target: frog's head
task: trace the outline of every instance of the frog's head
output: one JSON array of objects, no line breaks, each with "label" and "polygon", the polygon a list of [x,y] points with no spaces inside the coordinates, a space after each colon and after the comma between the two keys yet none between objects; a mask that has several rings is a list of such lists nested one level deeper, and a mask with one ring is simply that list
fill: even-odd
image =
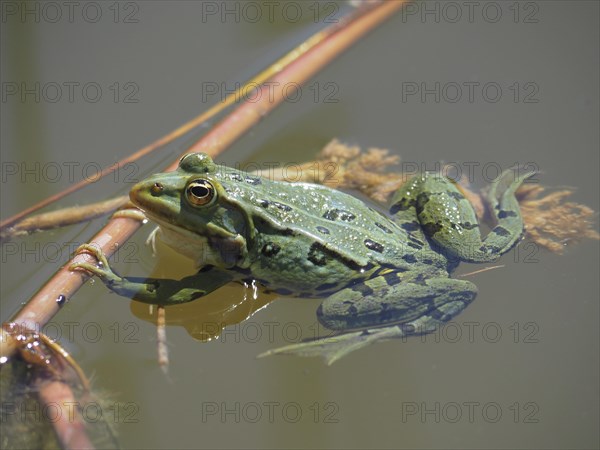
[{"label": "frog's head", "polygon": [[217,171],[218,167],[208,155],[201,153],[190,153],[181,158],[177,171],[154,174],[133,186],[130,192],[130,199],[134,204],[145,212],[148,217],[160,225],[167,244],[184,254],[200,262],[226,267],[242,264],[247,254],[247,245],[252,239],[248,216],[236,206],[227,201],[227,193],[218,179]]}]

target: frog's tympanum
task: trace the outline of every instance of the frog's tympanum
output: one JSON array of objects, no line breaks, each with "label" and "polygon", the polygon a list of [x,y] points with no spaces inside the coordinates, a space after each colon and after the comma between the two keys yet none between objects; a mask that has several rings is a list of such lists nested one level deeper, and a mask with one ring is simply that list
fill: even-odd
[{"label": "frog's tympanum", "polygon": [[319,185],[270,181],[235,169],[217,165],[206,154],[194,153],[182,157],[177,171],[156,174],[135,185],[130,192],[132,202],[160,227],[161,239],[170,246],[195,261],[199,269],[198,274],[178,280],[153,279],[137,282],[116,276],[98,250],[95,255],[104,262],[100,266],[79,262],[71,268],[82,268],[94,273],[114,292],[149,304],[170,305],[193,301],[231,281],[254,282],[281,295],[324,299],[316,313],[323,326],[342,334],[311,342],[292,345],[269,353],[291,353],[326,356],[330,362],[351,351],[375,340],[431,332],[460,313],[477,296],[476,286],[468,281],[448,277],[460,261],[489,262],[511,249],[523,235],[523,224],[514,192],[531,173],[519,176],[512,169],[505,172],[488,188],[487,197],[497,224],[483,240],[474,210],[452,181],[437,174],[422,174],[408,181],[393,196],[388,217],[350,195]]}]

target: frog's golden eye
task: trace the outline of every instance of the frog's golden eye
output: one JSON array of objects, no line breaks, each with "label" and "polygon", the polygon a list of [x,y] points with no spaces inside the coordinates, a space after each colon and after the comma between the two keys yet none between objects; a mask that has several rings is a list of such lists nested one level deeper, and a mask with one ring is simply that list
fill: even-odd
[{"label": "frog's golden eye", "polygon": [[216,197],[216,191],[213,185],[209,181],[205,180],[197,180],[190,182],[186,189],[186,195],[188,200],[192,205],[199,206],[204,206],[210,204]]}]

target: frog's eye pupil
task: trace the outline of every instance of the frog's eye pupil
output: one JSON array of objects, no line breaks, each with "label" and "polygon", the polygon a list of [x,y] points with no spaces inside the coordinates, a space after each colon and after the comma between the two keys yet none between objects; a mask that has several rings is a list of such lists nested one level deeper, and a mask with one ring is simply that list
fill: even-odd
[{"label": "frog's eye pupil", "polygon": [[197,206],[202,206],[207,205],[212,202],[215,197],[215,188],[209,181],[205,180],[196,180],[189,184],[186,191],[187,193],[187,197],[190,203]]},{"label": "frog's eye pupil", "polygon": [[204,186],[193,186],[190,190],[195,197],[203,198],[204,197],[208,196],[210,192],[208,188]]}]

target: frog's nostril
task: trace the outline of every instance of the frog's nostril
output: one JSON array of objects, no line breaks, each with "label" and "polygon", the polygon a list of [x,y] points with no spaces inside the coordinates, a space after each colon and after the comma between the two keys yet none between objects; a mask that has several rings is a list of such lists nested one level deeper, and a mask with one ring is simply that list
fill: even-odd
[{"label": "frog's nostril", "polygon": [[150,189],[151,195],[156,196],[160,196],[162,193],[164,189],[163,185],[161,183],[155,182]]}]

